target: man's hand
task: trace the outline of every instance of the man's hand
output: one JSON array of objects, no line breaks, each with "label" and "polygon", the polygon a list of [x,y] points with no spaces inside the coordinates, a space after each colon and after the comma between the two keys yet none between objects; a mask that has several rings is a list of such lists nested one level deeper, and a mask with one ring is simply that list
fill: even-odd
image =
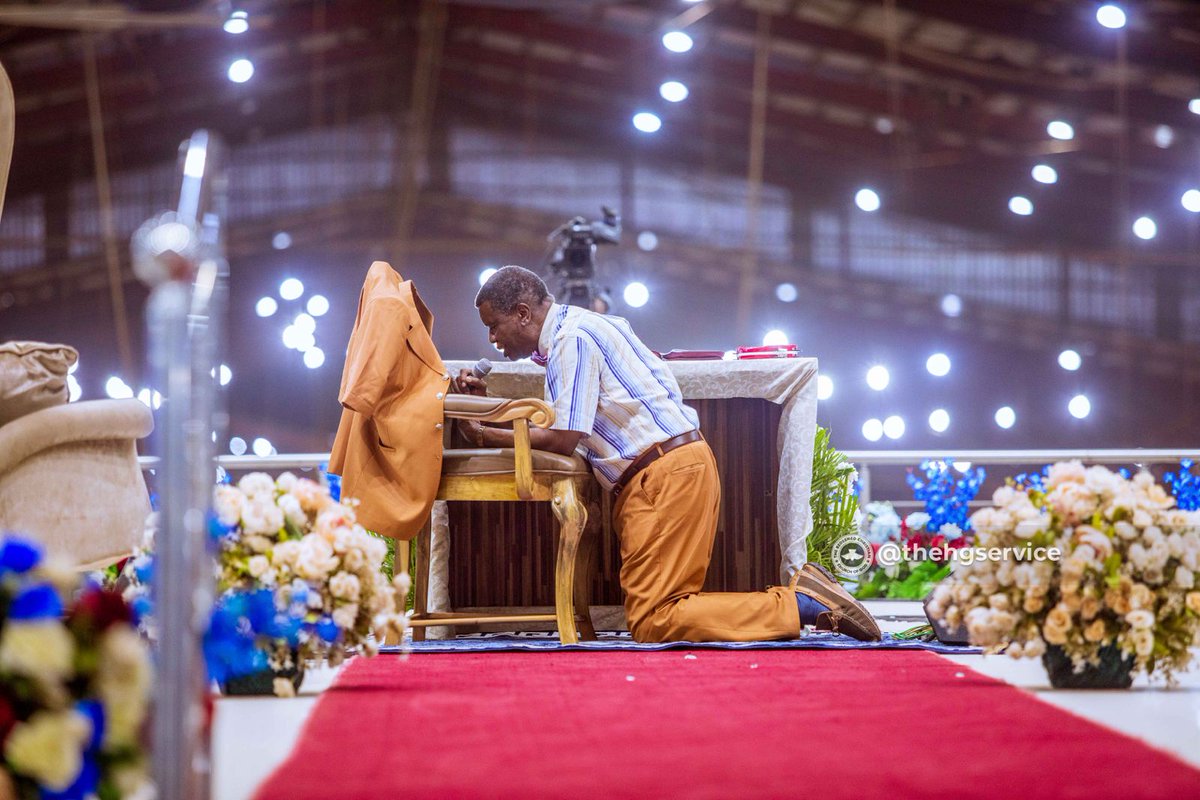
[{"label": "man's hand", "polygon": [[457,385],[461,393],[477,396],[487,396],[487,385],[485,381],[475,375],[470,371],[466,369],[461,369],[457,378]]},{"label": "man's hand", "polygon": [[472,420],[457,419],[458,429],[460,434],[466,442],[468,447],[483,447],[482,440],[483,425],[479,422]]}]

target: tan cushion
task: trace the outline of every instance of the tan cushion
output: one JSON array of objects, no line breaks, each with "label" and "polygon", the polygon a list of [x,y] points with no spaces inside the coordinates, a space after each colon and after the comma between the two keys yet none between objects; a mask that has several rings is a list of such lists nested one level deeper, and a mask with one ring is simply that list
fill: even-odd
[{"label": "tan cushion", "polygon": [[[514,450],[510,448],[484,448],[480,449],[449,449],[444,451],[442,475],[476,475],[509,474],[514,473]],[[588,474],[590,470],[585,460],[578,455],[566,456],[546,451],[532,450],[532,469],[536,473],[577,474]]]},{"label": "tan cushion", "polygon": [[68,370],[77,360],[78,354],[74,348],[59,344],[10,341],[0,345],[0,425],[44,408],[67,403],[69,398],[67,378]]}]

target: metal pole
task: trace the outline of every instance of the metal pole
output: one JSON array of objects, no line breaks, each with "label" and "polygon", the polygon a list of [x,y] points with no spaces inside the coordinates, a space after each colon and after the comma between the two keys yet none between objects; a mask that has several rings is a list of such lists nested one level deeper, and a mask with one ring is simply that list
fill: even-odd
[{"label": "metal pole", "polygon": [[164,397],[158,429],[160,503],[153,591],[158,632],[158,678],[155,695],[153,764],[159,797],[187,800],[209,797],[210,755],[206,714],[208,682],[201,645],[214,594],[213,559],[207,531],[214,474],[213,434],[224,426],[217,395],[217,365],[227,279],[221,226],[225,193],[219,144],[206,131],[198,131],[181,147],[182,177],[178,211],[149,221],[138,230],[133,241],[135,272],[153,288],[148,306],[150,365]]}]

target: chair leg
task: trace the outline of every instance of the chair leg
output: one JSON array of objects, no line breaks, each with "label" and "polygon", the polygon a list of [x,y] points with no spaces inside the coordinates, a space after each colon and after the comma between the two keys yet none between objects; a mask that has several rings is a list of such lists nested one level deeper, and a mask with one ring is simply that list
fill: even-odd
[{"label": "chair leg", "polygon": [[600,540],[599,534],[604,524],[593,492],[589,502],[585,507],[589,509],[580,544],[580,554],[577,560],[574,588],[574,597],[575,613],[578,620],[581,638],[587,641],[595,641],[596,635],[590,615],[590,592],[596,558],[596,549]]},{"label": "chair leg", "polygon": [[559,523],[559,536],[555,577],[555,600],[557,621],[561,643],[574,644],[578,642],[574,604],[576,562],[579,552],[580,541],[587,521],[587,510],[577,495],[574,481],[569,478],[562,478],[555,482],[552,509]]},{"label": "chair leg", "polygon": [[[431,521],[426,521],[415,541],[416,547],[416,556],[415,573],[413,577],[414,587],[414,619],[424,619],[427,613],[429,584]],[[426,641],[426,628],[422,626],[412,626],[413,641]]]}]

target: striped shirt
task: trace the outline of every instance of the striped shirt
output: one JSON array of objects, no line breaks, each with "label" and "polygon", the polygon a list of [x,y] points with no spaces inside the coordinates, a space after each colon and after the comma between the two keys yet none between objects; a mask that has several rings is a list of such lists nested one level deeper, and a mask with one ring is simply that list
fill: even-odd
[{"label": "striped shirt", "polygon": [[540,333],[537,361],[546,361],[545,396],[556,412],[553,429],[581,432],[586,457],[603,486],[610,489],[631,462],[655,444],[699,428],[697,412],[683,404],[679,384],[663,362],[638,339],[625,319],[553,303]]}]

